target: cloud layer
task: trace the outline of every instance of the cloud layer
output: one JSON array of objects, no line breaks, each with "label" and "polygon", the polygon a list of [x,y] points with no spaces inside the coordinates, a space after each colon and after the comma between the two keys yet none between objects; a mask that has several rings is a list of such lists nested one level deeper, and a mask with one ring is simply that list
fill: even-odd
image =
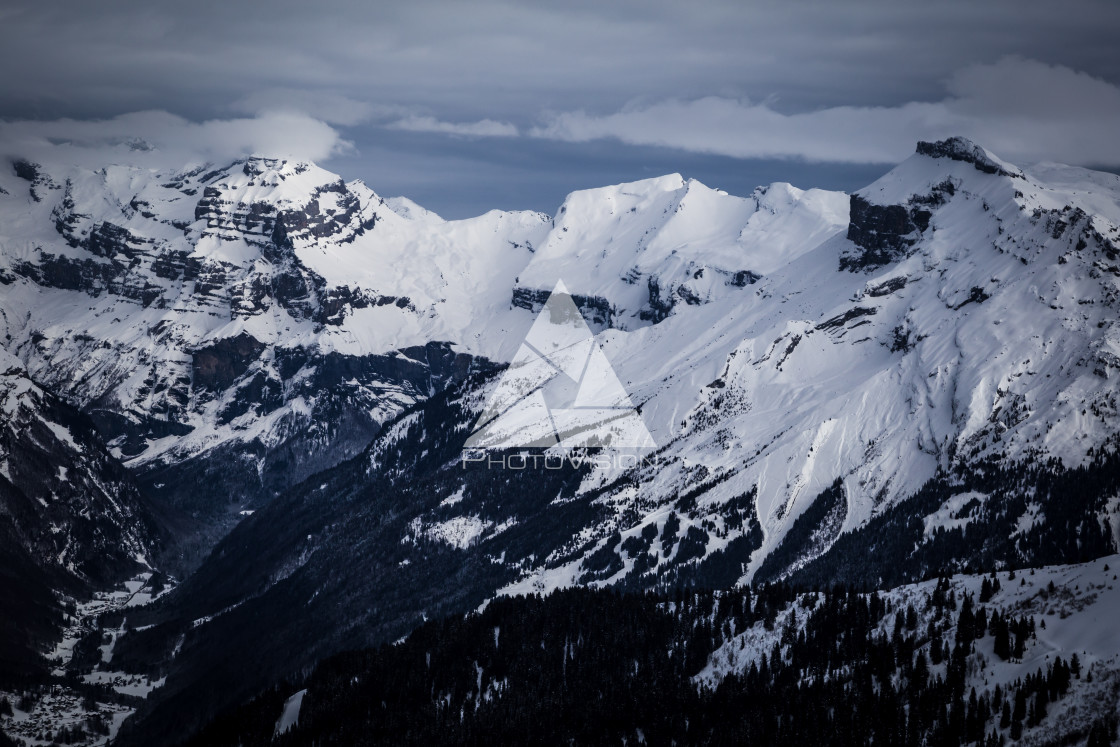
[{"label": "cloud layer", "polygon": [[429,116],[422,116],[412,115],[388,124],[388,128],[418,132],[429,132],[468,137],[516,137],[519,133],[518,128],[508,122],[500,122],[490,119],[485,119],[475,122],[458,123],[441,121]]},{"label": "cloud layer", "polygon": [[1120,84],[1120,57],[1113,52],[1120,25],[1120,4],[1098,0],[1070,0],[1057,9],[1051,0],[943,0],[937,4],[872,0],[774,2],[637,0],[540,0],[529,4],[515,0],[420,0],[395,4],[348,0],[277,0],[265,8],[246,0],[201,0],[179,4],[126,0],[92,3],[76,0],[8,0],[0,12],[0,70],[0,118],[106,117],[150,108],[171,111],[197,121],[287,105],[340,125],[357,122],[370,111],[396,106],[446,122],[499,121],[525,128],[544,110],[608,113],[635,99],[651,102],[715,97],[768,103],[785,114],[843,106],[892,108],[908,101],[936,101],[944,92],[944,81],[958,69],[1014,55],[1044,60]]},{"label": "cloud layer", "polygon": [[61,163],[98,167],[115,161],[147,167],[176,168],[199,162],[226,162],[253,154],[313,161],[325,160],[348,150],[350,146],[332,127],[305,114],[290,112],[263,113],[257,117],[194,122],[159,110],[127,114],[104,120],[73,120],[0,122],[0,156],[25,158],[48,163]]},{"label": "cloud layer", "polygon": [[915,141],[964,134],[1009,159],[1026,161],[1055,160],[1078,164],[1120,166],[1120,87],[1069,68],[1009,57],[994,64],[969,66],[953,74],[947,82],[948,96],[933,103],[911,102],[889,107],[833,107],[795,114],[782,114],[766,104],[716,97],[685,101],[675,99],[629,107],[611,114],[595,115],[580,111],[552,114],[545,125],[532,129],[532,136],[576,142],[611,137],[635,145],[654,145],[741,158],[797,157],[815,161],[895,163],[913,150]]},{"label": "cloud layer", "polygon": [[100,165],[108,160],[175,167],[203,161],[219,162],[253,154],[321,161],[341,158],[355,150],[335,127],[358,127],[470,139],[511,138],[572,143],[613,140],[634,146],[648,146],[741,159],[800,159],[812,162],[890,165],[908,156],[917,140],[966,135],[1007,159],[1022,163],[1051,160],[1083,165],[1120,167],[1120,86],[1069,68],[1009,56],[992,64],[971,65],[952,73],[944,83],[945,96],[934,102],[907,102],[894,106],[839,106],[788,114],[769,104],[717,96],[629,104],[612,113],[595,114],[580,110],[539,114],[537,124],[523,130],[511,123],[497,120],[447,121],[398,105],[371,105],[334,92],[270,89],[243,98],[234,107],[254,115],[196,122],[162,111],[132,113],[106,119],[0,122],[0,146],[6,155]]},{"label": "cloud layer", "polygon": [[[465,193],[503,207],[554,206],[564,194],[540,175],[562,173],[567,189],[594,186],[607,176],[615,181],[706,166],[728,185],[752,167],[770,176],[774,158],[801,184],[859,187],[869,164],[889,164],[911,153],[915,141],[960,133],[1013,161],[1055,160],[1120,169],[1118,110],[1120,2],[1069,0],[1059,8],[1050,0],[845,1],[639,0],[476,0],[414,0],[408,3],[276,0],[265,8],[248,0],[202,0],[177,4],[130,0],[7,0],[0,9],[0,150],[33,158],[36,148],[53,157],[86,158],[108,145],[104,158],[152,162],[222,160],[257,151],[320,160],[347,177],[365,176],[373,185],[439,185],[447,201],[430,205],[443,214],[461,214],[454,195]],[[134,139],[146,141],[154,150],[129,150]]]}]

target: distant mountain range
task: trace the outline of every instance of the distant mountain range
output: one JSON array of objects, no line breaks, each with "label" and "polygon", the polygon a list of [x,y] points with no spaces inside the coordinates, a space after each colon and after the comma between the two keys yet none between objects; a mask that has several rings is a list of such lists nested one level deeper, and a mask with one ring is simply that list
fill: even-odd
[{"label": "distant mountain range", "polygon": [[[964,139],[929,143],[870,186],[852,195],[774,184],[739,198],[675,175],[571,194],[555,214],[494,212],[449,222],[402,198],[387,199],[307,163],[261,158],[163,173],[118,164],[95,171],[17,159],[0,174],[0,331],[6,427],[0,446],[0,517],[13,607],[43,612],[13,619],[6,660],[30,666],[61,623],[62,596],[81,597],[150,567],[172,573],[181,584],[151,605],[129,610],[130,632],[113,647],[114,666],[167,678],[120,733],[123,744],[182,740],[219,712],[337,652],[397,640],[431,617],[464,613],[500,596],[577,586],[669,591],[783,580],[813,586],[894,587],[942,574],[1088,562],[1120,550],[1120,177],[1051,163],[1021,169]],[[658,447],[638,462],[570,460],[557,470],[492,469],[459,459],[473,426],[558,280],[563,282]]]}]

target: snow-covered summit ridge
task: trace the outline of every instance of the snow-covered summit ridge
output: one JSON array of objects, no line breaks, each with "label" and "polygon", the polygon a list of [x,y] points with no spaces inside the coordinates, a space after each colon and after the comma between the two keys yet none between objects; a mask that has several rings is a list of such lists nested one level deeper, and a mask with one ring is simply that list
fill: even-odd
[{"label": "snow-covered summit ridge", "polygon": [[969,140],[960,136],[934,142],[919,141],[916,150],[917,154],[934,158],[945,158],[970,163],[978,170],[985,173],[994,174],[1015,178],[1023,178],[1023,173],[1019,168],[1000,159],[992,153]]},{"label": "snow-covered summit ridge", "polygon": [[[665,445],[657,470],[642,476],[640,496],[647,515],[631,524],[633,494],[625,487],[602,499],[619,509],[621,542],[662,531],[676,512],[682,534],[704,535],[707,555],[749,536],[746,529],[731,529],[727,512],[750,495],[765,537],[752,556],[748,577],[781,545],[794,523],[830,486],[840,482],[820,532],[797,551],[813,558],[840,536],[915,493],[934,476],[992,460],[1006,464],[1057,461],[1068,468],[1086,465],[1120,430],[1120,178],[1085,170],[1046,164],[1022,171],[1003,164],[994,173],[958,157],[915,154],[872,185],[851,196],[848,226],[762,276],[745,292],[678,309],[655,326],[604,334],[606,352],[658,443]],[[584,577],[579,561],[533,574],[512,588],[523,590]],[[929,152],[977,155],[958,143],[931,145]],[[644,558],[620,550],[619,579]],[[696,507],[683,519],[676,497],[698,493]],[[606,473],[589,478],[589,487],[608,485],[619,475]]]},{"label": "snow-covered summit ridge", "polygon": [[[141,463],[181,461],[233,443],[258,443],[265,454],[343,411],[363,418],[344,450],[317,434],[316,451],[353,454],[387,419],[470,370],[471,360],[509,361],[555,281],[563,279],[659,444],[675,443],[680,459],[740,475],[717,491],[758,489],[759,517],[774,538],[823,489],[842,476],[852,509],[849,525],[916,487],[961,454],[1052,455],[1074,464],[1116,427],[1114,377],[1120,368],[1120,341],[1115,337],[1120,179],[1052,164],[1021,171],[963,139],[929,144],[872,185],[852,196],[777,183],[740,198],[675,175],[571,193],[553,218],[539,213],[494,211],[469,220],[444,221],[404,200],[384,200],[361,182],[348,183],[311,164],[261,158],[167,174],[122,166],[88,170],[17,162],[0,177],[0,337],[39,380],[108,419],[118,452]],[[691,468],[657,478],[668,496]],[[267,473],[267,456],[252,460]]]},{"label": "snow-covered summit ridge", "polygon": [[571,193],[560,208],[551,231],[518,279],[518,290],[547,290],[556,277],[562,277],[574,294],[599,301],[602,324],[629,330],[659,321],[678,308],[700,305],[738,292],[844,228],[847,222],[847,197],[841,193],[797,189],[784,182],[760,188],[744,199],[676,174],[638,182]]},{"label": "snow-covered summit ridge", "polygon": [[[779,186],[742,201],[677,176],[572,194],[557,220],[539,213],[493,211],[469,220],[445,221],[404,198],[383,199],[360,181],[347,182],[311,163],[254,156],[224,165],[199,165],[168,171],[119,163],[94,168],[14,159],[0,176],[0,344],[18,358],[37,381],[95,415],[115,453],[151,475],[153,490],[189,481],[161,471],[194,460],[217,487],[207,455],[222,451],[234,465],[248,449],[266,494],[359,450],[384,421],[471,370],[471,360],[509,361],[534,318],[534,294],[555,284],[534,281],[559,271],[587,310],[603,309],[602,327],[632,328],[654,324],[677,310],[744,290],[801,241],[782,225],[822,235],[842,230],[843,197]],[[268,454],[285,452],[281,465],[301,464],[294,474],[274,474]],[[570,234],[589,237],[576,253],[558,237]],[[240,479],[241,467],[230,467],[229,480]]]}]

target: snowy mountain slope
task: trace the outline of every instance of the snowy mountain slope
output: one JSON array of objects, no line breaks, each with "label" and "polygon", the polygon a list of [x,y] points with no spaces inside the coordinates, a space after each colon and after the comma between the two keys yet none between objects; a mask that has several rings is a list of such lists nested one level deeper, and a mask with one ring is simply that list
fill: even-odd
[{"label": "snowy mountain slope", "polygon": [[741,292],[784,256],[843,228],[843,196],[776,185],[744,201],[674,177],[573,194],[556,222],[539,214],[492,212],[471,220],[446,222],[402,197],[385,201],[360,182],[347,183],[312,165],[256,157],[224,167],[194,167],[173,173],[114,164],[97,170],[16,160],[0,180],[0,283],[0,334],[35,377],[94,416],[106,438],[153,494],[201,518],[203,537],[184,556],[197,557],[246,507],[257,506],[287,486],[357,453],[389,418],[472,370],[511,359],[543,298],[536,284],[562,261],[570,228],[585,238],[567,263],[579,283],[584,310],[600,309],[600,325],[627,327],[659,321],[684,298],[686,305]]},{"label": "snowy mountain slope", "polygon": [[[800,514],[839,478],[844,499],[823,550],[841,529],[852,530],[939,474],[992,458],[1007,463],[1055,458],[1068,467],[1082,465],[1120,430],[1117,409],[1120,333],[1116,326],[1120,179],[1076,169],[1044,167],[1037,177],[1014,172],[990,173],[971,161],[919,153],[852,199],[853,219],[846,236],[830,239],[757,282],[751,294],[717,302],[628,335],[604,333],[603,346],[662,449],[654,466],[638,473],[639,485],[602,498],[616,504],[622,536],[615,548],[625,562],[622,541],[662,529],[678,495],[701,486],[682,533],[696,526],[711,553],[738,535],[719,530],[725,504],[752,492],[766,538],[744,575],[754,574]],[[582,577],[578,561],[513,587],[527,589]],[[620,476],[616,469],[589,476],[589,485],[608,485]],[[916,215],[919,221],[902,224],[883,214]],[[648,514],[633,523],[634,501]]]},{"label": "snowy mountain slope", "polygon": [[[1052,744],[1061,739],[1082,739],[1100,718],[1115,718],[1120,687],[1120,640],[1109,627],[1120,602],[1120,589],[1115,572],[1120,556],[1112,555],[1084,564],[1049,566],[1017,574],[959,575],[889,589],[882,597],[900,613],[913,607],[925,630],[918,631],[916,651],[931,661],[928,677],[947,677],[951,663],[933,654],[931,647],[960,639],[959,619],[936,609],[935,599],[955,597],[954,602],[968,598],[974,609],[983,609],[988,620],[997,614],[1004,618],[1029,617],[1035,625],[1019,656],[1001,657],[994,630],[979,637],[966,654],[967,674],[965,687],[990,697],[998,686],[1005,693],[1040,671],[1047,672],[1059,660],[1078,662],[1070,694],[1049,708],[1044,722],[1024,728],[1021,744]],[[759,623],[725,640],[711,655],[696,681],[712,688],[729,675],[742,675],[775,649],[789,649],[783,630],[798,627],[797,615],[805,616],[804,606],[793,606],[767,627]],[[881,633],[889,636],[895,618],[887,617],[879,626]],[[1000,724],[996,713],[989,727],[1010,728]]]},{"label": "snowy mountain slope", "polygon": [[[727,509],[749,494],[765,537],[742,574],[748,579],[780,545],[793,524],[838,479],[841,493],[812,552],[819,555],[843,531],[857,528],[937,476],[991,459],[1007,464],[1058,459],[1066,468],[1083,465],[1118,432],[1115,371],[1116,237],[1120,179],[1074,169],[1043,168],[1041,174],[1062,174],[1056,185],[1024,174],[968,144],[924,144],[919,153],[851,200],[862,219],[761,278],[748,292],[678,312],[652,327],[601,333],[600,342],[661,448],[650,466],[631,470],[617,464],[591,470],[580,489],[614,511],[615,520],[584,528],[589,552],[609,551],[618,555],[616,582],[632,573],[638,559],[651,578],[676,556],[648,563],[643,553],[624,548],[629,540],[662,535],[675,515],[679,539],[691,535],[708,556],[747,538],[749,527],[729,528]],[[567,557],[568,550],[541,560],[511,591],[589,581],[588,556]],[[917,215],[920,224],[893,225],[888,213]],[[1094,213],[1078,207],[1082,191],[1092,193],[1085,203]],[[1115,506],[1101,516],[1116,526]]]},{"label": "snowy mountain slope", "polygon": [[738,198],[676,175],[571,194],[559,209],[554,228],[518,279],[515,300],[530,300],[534,291],[547,293],[561,277],[575,296],[598,300],[601,306],[588,316],[609,316],[609,326],[628,330],[663,319],[679,304],[697,305],[731,295],[784,265],[847,226],[847,197],[840,193],[811,190],[806,192],[782,183],[760,188],[749,198]]},{"label": "snowy mountain slope", "polygon": [[[174,714],[206,714],[216,701],[231,702],[332,652],[396,639],[427,618],[477,607],[495,594],[544,591],[571,585],[635,588],[691,586],[726,588],[736,583],[764,540],[752,491],[722,504],[717,518],[696,499],[714,488],[700,480],[661,505],[645,503],[645,483],[630,477],[594,490],[595,462],[565,463],[558,469],[489,469],[486,464],[458,462],[459,451],[490,387],[470,379],[384,429],[365,454],[283,495],[234,529],[190,580],[138,624],[156,626],[121,643],[128,649],[153,651],[169,681],[128,731],[134,744],[165,738]],[[1116,456],[1085,471],[1040,466],[1013,479],[993,468],[977,485],[933,485],[887,509],[868,522],[870,548],[857,542],[853,552],[839,540],[819,560],[819,573],[794,579],[820,589],[837,580],[861,586],[911,581],[953,567],[1005,568],[1099,557],[1114,551],[1108,500],[1120,493]],[[801,558],[802,542],[783,554],[784,541],[774,552],[777,573]],[[803,536],[799,523],[812,515],[808,509],[785,531],[787,539]],[[834,503],[821,497],[810,508],[823,504],[831,517]],[[165,653],[179,646],[179,657],[168,664]],[[840,497],[839,507],[846,507],[840,487],[825,493]],[[913,524],[921,552],[914,554]],[[840,536],[864,539],[859,530]],[[620,495],[628,502],[619,518]]]},{"label": "snowy mountain slope", "polygon": [[494,601],[472,613],[431,620],[392,644],[342,653],[222,714],[187,744],[346,744],[361,741],[438,744],[534,742],[545,733],[564,741],[714,744],[1003,744],[1107,744],[1120,716],[1120,640],[1107,629],[1120,598],[1113,555],[1086,564],[1044,567],[1030,572],[955,576],[874,592],[799,590],[780,584],[728,590],[679,590],[663,594],[624,595],[581,589]]},{"label": "snowy mountain slope", "polygon": [[[217,170],[193,169],[175,176],[115,165],[96,172],[70,169],[55,177],[39,166],[18,161],[0,200],[5,219],[0,251],[4,285],[0,311],[7,347],[22,358],[34,376],[90,412],[116,450],[158,495],[204,517],[256,501],[363,448],[383,420],[471,369],[471,358],[440,344],[465,317],[455,310],[439,314],[437,307],[488,299],[482,291],[487,281],[505,285],[499,302],[507,310],[513,269],[502,269],[510,254],[529,254],[525,246],[545,219],[540,216],[491,213],[450,232],[428,216],[410,224],[360,183],[349,185],[310,165],[255,159]],[[255,485],[244,482],[246,468],[259,475]],[[214,485],[200,496],[191,483]],[[492,293],[482,312],[499,303]],[[361,240],[376,228],[376,240]]]},{"label": "snowy mountain slope", "polygon": [[5,679],[22,676],[41,668],[40,650],[61,630],[63,597],[83,597],[98,588],[117,582],[146,565],[165,537],[165,526],[138,490],[130,474],[110,455],[88,419],[31,380],[16,358],[0,350],[0,413],[4,414],[0,430],[0,569],[0,671]]},{"label": "snowy mountain slope", "polygon": [[[82,270],[73,281],[31,244],[12,241],[3,297],[13,348],[40,372],[70,366],[61,383],[112,432],[150,483],[190,492],[202,480],[233,507],[281,494],[237,526],[175,594],[144,615],[153,628],[121,641],[134,660],[171,674],[135,727],[135,740],[151,739],[172,713],[212,709],[333,651],[400,637],[426,616],[471,608],[493,596],[576,585],[637,587],[716,584],[848,568],[852,557],[871,558],[910,581],[941,567],[982,568],[1079,561],[1116,550],[1117,314],[1120,178],[1050,164],[1020,171],[964,140],[928,144],[877,183],[851,197],[774,185],[743,201],[673,176],[571,195],[558,217],[494,213],[469,221],[444,222],[398,200],[385,206],[361,185],[342,185],[311,167],[255,160],[159,190],[197,190],[184,205],[165,200],[180,222],[183,272],[167,270],[173,305],[144,304],[140,285]],[[644,463],[588,461],[545,472],[461,468],[461,447],[500,379],[489,368],[511,359],[556,280],[564,280],[659,448]],[[82,266],[102,265],[104,221],[69,248]],[[56,191],[38,176],[22,183],[20,210],[38,211]],[[151,386],[136,378],[147,349],[162,357]],[[156,264],[162,250],[136,250],[135,275]],[[141,331],[167,318],[169,331],[156,344]],[[230,672],[229,690],[213,689],[213,668]],[[258,475],[262,489],[246,498],[245,475]],[[844,577],[874,585],[873,568]],[[165,402],[167,414],[146,416],[148,402]],[[62,229],[46,227],[41,240],[59,243]]]}]

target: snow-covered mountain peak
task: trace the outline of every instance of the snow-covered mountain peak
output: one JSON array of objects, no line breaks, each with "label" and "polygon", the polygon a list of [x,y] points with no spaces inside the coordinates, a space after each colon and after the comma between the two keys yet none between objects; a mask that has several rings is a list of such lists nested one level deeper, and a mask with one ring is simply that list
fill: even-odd
[{"label": "snow-covered mountain peak", "polygon": [[[930,144],[855,196],[776,183],[739,198],[676,174],[570,194],[554,218],[539,213],[494,211],[468,220],[444,221],[404,199],[383,200],[367,187],[306,164],[261,158],[169,175],[125,167],[53,173],[26,164],[0,176],[0,274],[5,342],[38,378],[104,418],[113,446],[137,468],[170,471],[219,451],[230,455],[224,480],[242,480],[245,463],[261,476],[261,496],[357,452],[388,419],[481,367],[510,360],[556,281],[564,281],[658,443],[669,445],[648,499],[656,507],[700,481],[724,480],[699,505],[717,517],[725,501],[751,493],[769,551],[810,503],[839,478],[847,499],[843,523],[850,528],[960,461],[997,455],[1079,462],[1117,426],[1107,386],[1120,369],[1120,342],[1114,333],[1120,186],[1117,178],[1048,164],[1023,173],[969,143]],[[600,488],[619,475],[595,474]]]},{"label": "snow-covered mountain peak", "polygon": [[386,205],[396,214],[409,219],[414,220],[436,223],[446,222],[438,214],[419,205],[406,197],[400,196],[385,199]]},{"label": "snow-covered mountain peak", "polygon": [[1017,186],[1021,186],[1025,176],[1018,167],[1008,164],[986,150],[963,138],[952,138],[932,143],[919,142],[915,153],[874,182],[856,193],[863,199],[875,205],[897,205],[907,203],[916,197],[922,200],[949,183],[976,192],[1001,188],[1009,195],[1013,194]]},{"label": "snow-covered mountain peak", "polygon": [[[1120,298],[1120,232],[1113,218],[1120,204],[1115,177],[1050,165],[1025,172],[958,142],[915,155],[850,200],[850,215],[841,227],[782,256],[744,292],[711,298],[707,305],[679,305],[654,327],[604,334],[604,347],[659,444],[669,444],[640,491],[647,517],[622,530],[622,541],[664,529],[667,512],[681,494],[698,495],[686,531],[706,534],[709,550],[740,536],[710,530],[742,496],[751,495],[764,536],[747,575],[756,573],[767,556],[778,549],[794,522],[833,485],[838,485],[810,554],[917,491],[937,474],[967,469],[983,460],[1041,463],[1051,458],[1068,468],[1085,466],[1120,427],[1115,380],[1120,374],[1120,339],[1116,322]],[[739,217],[740,231],[793,219],[799,210],[820,217],[824,205],[844,216],[848,196],[822,194],[814,207],[806,194],[776,185],[758,192]],[[635,256],[648,256],[681,216],[673,214]],[[589,477],[587,485],[627,484],[620,474]],[[621,488],[613,498],[628,522],[631,496]],[[775,195],[792,208],[772,214],[761,203]],[[550,578],[580,577],[579,564],[571,564]],[[710,229],[699,247],[719,248]],[[589,266],[610,256],[610,250],[586,258]],[[622,566],[636,559],[619,551]],[[533,578],[516,589],[535,588]]]},{"label": "snow-covered mountain peak", "polygon": [[340,177],[310,162],[294,161],[257,156],[234,161],[228,166],[200,176],[199,182],[221,187],[244,196],[244,201],[251,201],[253,197],[264,197],[280,205],[296,203],[306,200],[307,195],[323,191],[329,187],[338,190],[346,187]]},{"label": "snow-covered mountain peak", "polygon": [[1016,166],[1004,161],[988,150],[963,137],[957,136],[940,141],[931,142],[919,141],[916,148],[917,154],[933,158],[942,158],[969,163],[978,171],[1021,179],[1024,173]]},{"label": "snow-covered mountain peak", "polygon": [[704,304],[740,290],[843,229],[848,222],[846,195],[813,189],[806,192],[781,183],[757,190],[750,198],[736,197],[673,173],[663,177],[571,194],[562,206],[547,239],[518,278],[524,296],[543,293],[557,277],[563,277],[575,295],[585,300],[584,307],[598,309],[591,314],[602,326],[631,329],[658,322],[680,307]]},{"label": "snow-covered mountain peak", "polygon": [[[920,248],[928,260],[957,256],[979,242],[992,243],[1028,262],[1043,256],[1039,251],[1047,232],[1053,240],[1060,238],[1076,223],[1083,239],[1071,243],[1080,249],[1089,244],[1102,246],[1107,254],[1115,244],[1115,231],[1120,219],[1120,192],[1116,176],[1052,164],[1041,164],[1025,172],[965,140],[956,138],[936,143],[920,143],[916,153],[869,186],[851,195],[848,239],[855,245],[841,256],[841,268],[853,271],[871,271],[905,258]],[[947,226],[970,230],[969,238],[952,243],[936,232]],[[1038,238],[1024,242],[1025,235],[1039,233]],[[1041,221],[1045,225],[1037,230],[1033,227]]]}]

